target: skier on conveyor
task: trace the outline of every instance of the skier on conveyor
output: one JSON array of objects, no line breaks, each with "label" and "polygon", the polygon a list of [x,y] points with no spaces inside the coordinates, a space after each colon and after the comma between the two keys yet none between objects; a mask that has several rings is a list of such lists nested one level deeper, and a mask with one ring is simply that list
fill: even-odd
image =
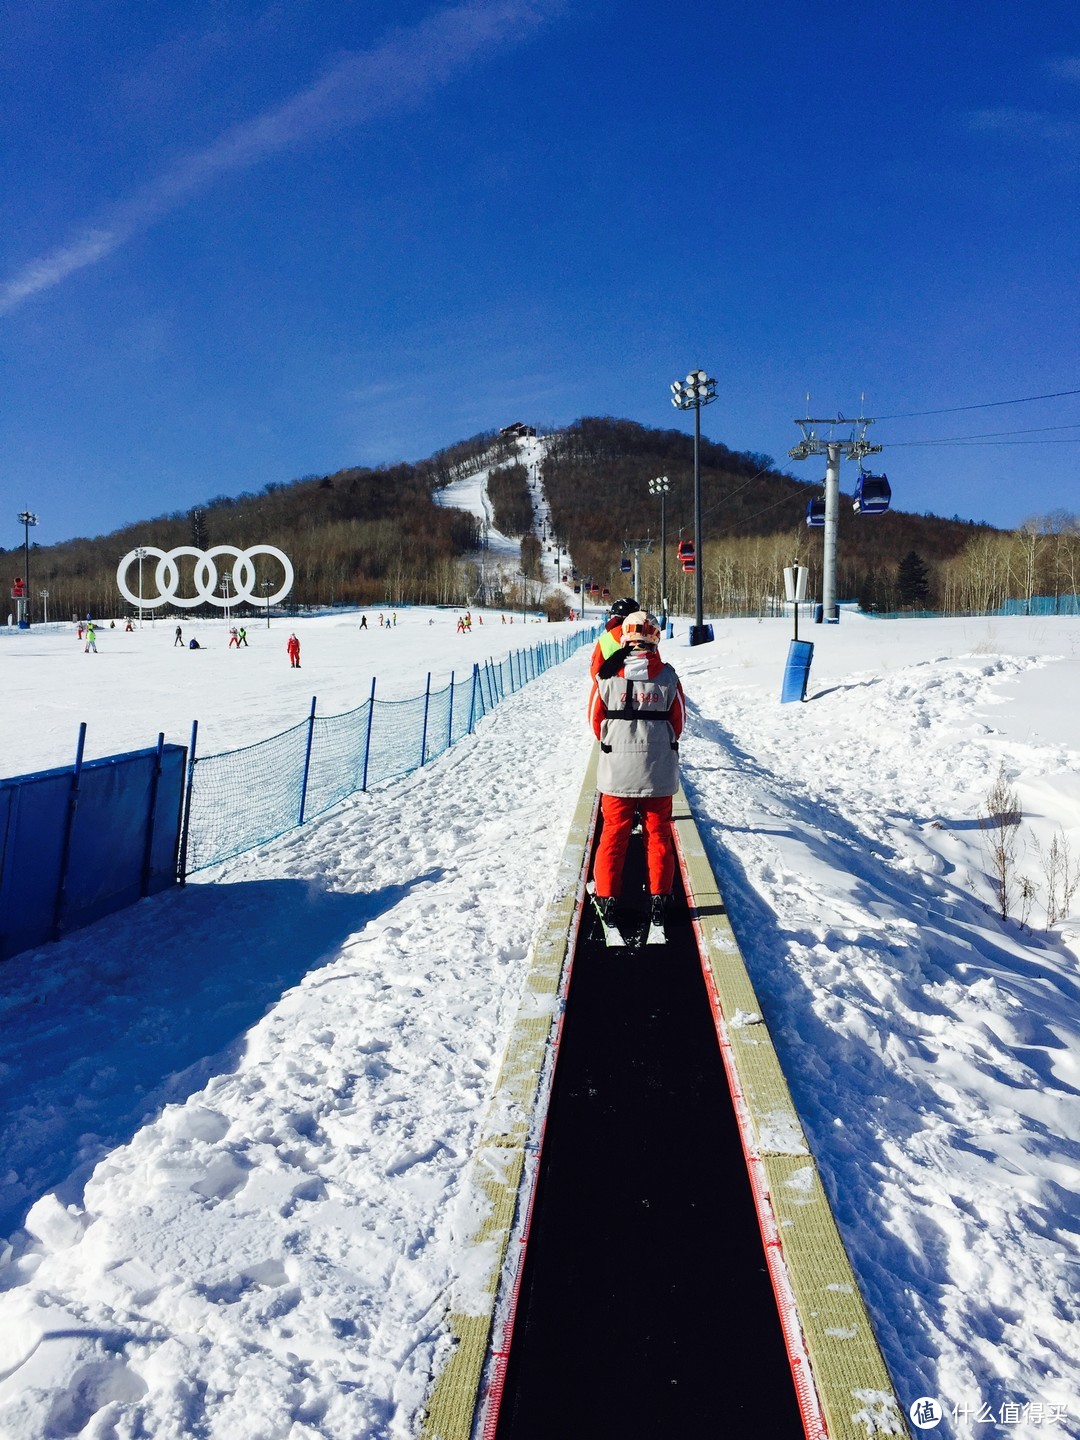
[{"label": "skier on conveyor", "polygon": [[594,863],[595,902],[610,942],[618,943],[614,912],[622,887],[622,871],[636,809],[643,815],[650,911],[650,942],[663,940],[664,904],[671,891],[674,877],[674,849],[671,831],[672,797],[678,787],[678,744],[685,718],[685,701],[677,672],[658,655],[659,625],[654,617],[638,610],[621,620],[621,645],[599,666],[590,695],[588,717],[601,748],[597,779],[604,824]]},{"label": "skier on conveyor", "polygon": [[594,646],[590,663],[590,675],[595,678],[602,664],[623,646],[622,623],[629,614],[641,611],[641,607],[636,600],[628,597],[614,602],[604,629]]}]

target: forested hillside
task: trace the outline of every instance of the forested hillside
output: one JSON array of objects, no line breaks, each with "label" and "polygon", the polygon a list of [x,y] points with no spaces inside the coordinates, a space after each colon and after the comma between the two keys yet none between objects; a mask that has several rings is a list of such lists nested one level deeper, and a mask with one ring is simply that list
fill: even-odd
[{"label": "forested hillside", "polygon": [[[288,603],[306,607],[339,604],[473,603],[480,583],[475,558],[483,533],[476,516],[435,503],[437,492],[454,481],[490,468],[489,498],[496,528],[522,541],[522,567],[534,578],[542,546],[579,580],[589,577],[616,596],[631,588],[619,565],[628,541],[652,541],[652,552],[641,555],[642,601],[660,609],[660,500],[649,493],[649,481],[667,476],[668,600],[676,613],[693,611],[694,578],[675,559],[678,540],[693,538],[693,438],[683,430],[650,428],[624,419],[587,417],[546,436],[542,478],[551,509],[552,533],[533,535],[527,470],[514,438],[491,430],[418,461],[376,468],[354,467],[230,497],[219,495],[194,508],[132,524],[108,535],[31,548],[33,619],[43,618],[41,592],[48,589],[50,617],[123,613],[115,578],[118,560],[136,547],[276,545],[291,558],[297,579]],[[839,598],[880,610],[939,608],[955,611],[990,609],[1008,599],[1075,593],[1080,587],[1080,527],[1074,515],[1035,517],[1015,532],[1000,532],[984,525],[905,512],[902,480],[894,478],[894,509],[880,516],[857,517],[846,494],[840,507],[837,586]],[[704,605],[710,614],[766,612],[783,593],[782,569],[796,560],[810,569],[810,595],[821,595],[822,531],[805,525],[807,501],[822,493],[823,461],[807,463],[805,480],[778,468],[771,457],[701,440]],[[281,574],[271,560],[256,561],[256,594],[265,579],[276,589]],[[501,594],[488,568],[488,599],[495,604],[517,604],[516,593]],[[12,579],[24,569],[21,546],[1,556]],[[854,466],[844,466],[840,484],[850,491],[857,475]],[[152,565],[143,591],[154,594]],[[553,595],[548,613],[560,610]],[[190,576],[190,557],[180,568]]]},{"label": "forested hillside", "polygon": [[[270,483],[260,492],[212,498],[195,508],[133,524],[103,536],[32,549],[30,566],[35,619],[41,619],[40,590],[48,589],[50,615],[57,618],[86,614],[110,615],[127,609],[116,587],[116,568],[121,556],[140,545],[168,550],[181,545],[194,546],[271,544],[283,550],[294,564],[296,580],[289,602],[303,606],[342,603],[465,603],[475,587],[471,570],[461,558],[479,545],[479,523],[474,515],[435,504],[434,492],[496,457],[511,460],[514,448],[491,432],[454,445],[419,463],[374,468],[352,467],[326,476],[308,476],[287,484]],[[256,592],[264,574],[280,584],[280,566],[258,559]],[[21,548],[9,552],[6,568],[14,575],[23,569]],[[148,565],[143,590],[153,594],[153,567]],[[194,561],[180,562],[183,575],[190,575]],[[134,566],[127,580],[134,586]]]},{"label": "forested hillside", "polygon": [[[660,500],[648,492],[649,480],[666,475],[671,488],[666,501],[668,541],[668,597],[677,611],[692,610],[694,575],[684,573],[674,557],[679,539],[693,539],[693,436],[681,430],[655,430],[626,420],[587,417],[551,437],[543,474],[557,537],[569,548],[578,572],[621,594],[627,587],[618,567],[625,541],[651,537],[656,543],[653,555],[642,557],[643,598],[659,608]],[[801,480],[779,470],[770,456],[732,450],[703,438],[700,447],[705,604],[708,610],[758,612],[783,593],[782,569],[796,560],[810,569],[810,594],[820,594],[821,530],[806,527],[807,501],[823,493],[824,460],[806,465],[808,477],[818,465],[818,479]],[[962,554],[975,535],[994,535],[989,527],[903,512],[902,507],[874,517],[854,515],[849,496],[842,495],[839,524],[837,592],[843,600],[871,593],[881,609],[899,604],[898,570],[901,560],[914,551],[927,566],[929,591],[936,590],[949,563]],[[850,465],[841,474],[841,486],[852,490],[857,471]],[[904,505],[901,486],[894,502]]]}]

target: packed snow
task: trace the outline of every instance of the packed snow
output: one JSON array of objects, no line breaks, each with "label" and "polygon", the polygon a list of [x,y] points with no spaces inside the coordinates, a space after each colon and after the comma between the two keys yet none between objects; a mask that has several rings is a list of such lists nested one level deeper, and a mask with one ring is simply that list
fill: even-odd
[{"label": "packed snow", "polygon": [[[560,859],[592,741],[585,722],[586,650],[512,696],[440,759],[190,883],[3,965],[0,1323],[0,1436],[13,1440],[50,1436],[330,1440],[408,1437],[447,1345],[444,1315],[476,1213],[464,1179]],[[715,643],[689,649],[684,619],[663,651],[681,673],[690,707],[682,774],[904,1409],[929,1396],[944,1407],[938,1435],[1080,1436],[1077,1239],[1080,1222],[1080,906],[1063,898],[1080,862],[1080,621],[1073,619],[878,621],[845,612],[840,625],[804,628],[816,646],[806,704],[779,703],[791,621],[717,621]],[[460,636],[453,611],[398,610],[395,624],[360,632],[358,613],[298,620],[304,669],[290,672],[284,646],[292,622],[248,625],[249,650],[228,651],[224,621],[202,624],[203,651],[174,648],[172,622],[99,632],[99,654],[85,654],[70,625],[0,636],[5,775],[70,762],[79,720],[88,721],[89,754],[186,739],[196,717],[203,752],[259,739],[304,718],[314,693],[324,714],[361,705],[376,674],[381,695],[412,695],[481,659],[571,628],[503,623],[497,610]],[[993,845],[1011,846],[1009,919],[990,880]]]}]

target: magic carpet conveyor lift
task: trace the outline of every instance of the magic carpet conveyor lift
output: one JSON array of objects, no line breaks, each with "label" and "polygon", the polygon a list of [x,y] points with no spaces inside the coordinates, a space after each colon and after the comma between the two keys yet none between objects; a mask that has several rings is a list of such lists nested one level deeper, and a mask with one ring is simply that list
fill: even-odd
[{"label": "magic carpet conveyor lift", "polygon": [[[859,1440],[909,1434],[684,792],[676,795],[673,819],[679,867],[666,947],[607,949],[584,895],[600,824],[593,752],[561,863],[555,899],[539,940],[469,1179],[485,1217],[472,1237],[451,1302],[452,1353],[432,1386],[419,1435],[425,1440],[614,1440],[629,1436],[767,1436],[771,1440]],[[644,861],[639,843],[627,859],[626,894],[642,887]]]}]

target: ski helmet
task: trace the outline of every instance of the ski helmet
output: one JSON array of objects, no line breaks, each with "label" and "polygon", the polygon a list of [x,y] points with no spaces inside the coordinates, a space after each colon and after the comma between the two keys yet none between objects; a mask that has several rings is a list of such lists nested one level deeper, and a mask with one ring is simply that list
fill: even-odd
[{"label": "ski helmet", "polygon": [[617,617],[625,619],[628,615],[640,611],[639,603],[635,599],[627,597],[614,602],[610,612],[613,617]]},{"label": "ski helmet", "polygon": [[637,644],[655,646],[659,645],[660,635],[659,625],[654,617],[640,610],[626,616],[622,624],[622,637],[624,644]]}]

